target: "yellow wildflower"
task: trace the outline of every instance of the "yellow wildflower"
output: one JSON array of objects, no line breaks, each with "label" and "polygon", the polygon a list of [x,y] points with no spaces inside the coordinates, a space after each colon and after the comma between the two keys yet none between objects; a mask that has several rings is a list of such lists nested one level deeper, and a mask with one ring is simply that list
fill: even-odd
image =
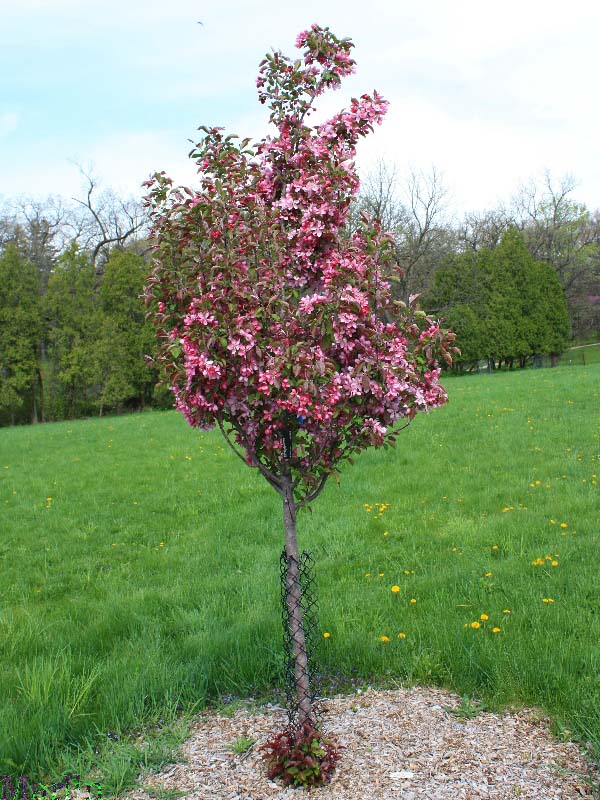
[{"label": "yellow wildflower", "polygon": [[406,638],[406,634],[404,632],[400,632],[398,635],[398,638],[402,639]]},{"label": "yellow wildflower", "polygon": [[471,628],[476,629],[480,628],[480,622],[476,621],[474,621],[470,624]]},{"label": "yellow wildflower", "polygon": [[329,631],[328,633],[327,631],[323,633],[323,637],[326,639],[330,638],[331,635]]},{"label": "yellow wildflower", "polygon": [[491,632],[495,634],[501,632],[501,628],[497,627],[493,627]]},{"label": "yellow wildflower", "polygon": [[391,587],[391,591],[394,593],[398,593],[400,591],[400,587],[397,585],[395,585]]},{"label": "yellow wildflower", "polygon": [[480,615],[480,619],[484,621],[486,621],[490,618],[489,617],[487,614],[483,613]]},{"label": "yellow wildflower", "polygon": [[384,635],[383,635],[379,637],[380,641],[387,643],[391,640],[390,639],[388,636]]}]

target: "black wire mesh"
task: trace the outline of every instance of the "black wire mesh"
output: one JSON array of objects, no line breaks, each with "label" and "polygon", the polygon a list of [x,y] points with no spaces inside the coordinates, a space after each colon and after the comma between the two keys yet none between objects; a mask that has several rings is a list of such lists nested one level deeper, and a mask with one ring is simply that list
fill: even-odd
[{"label": "black wire mesh", "polygon": [[[316,726],[320,726],[321,715],[319,710],[316,659],[316,650],[319,640],[316,585],[314,571],[314,559],[307,551],[303,551],[299,559],[298,565],[300,588],[300,607],[302,615],[304,634],[304,651],[306,655],[306,674],[308,678],[313,720]],[[296,667],[290,621],[291,610],[288,600],[287,575],[291,565],[284,549],[280,558],[281,592],[283,630],[285,656],[284,687],[290,729],[297,730],[299,726],[299,707],[296,678]]]}]

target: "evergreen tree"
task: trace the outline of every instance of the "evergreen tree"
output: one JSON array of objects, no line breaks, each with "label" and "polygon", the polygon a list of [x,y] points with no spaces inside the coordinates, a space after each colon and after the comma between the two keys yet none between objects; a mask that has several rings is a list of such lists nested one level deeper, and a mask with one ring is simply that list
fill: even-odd
[{"label": "evergreen tree", "polygon": [[0,418],[8,422],[37,421],[39,407],[43,400],[39,353],[42,328],[42,318],[39,291],[39,275],[35,265],[20,256],[16,245],[9,243],[0,256]]},{"label": "evergreen tree", "polygon": [[516,358],[522,366],[530,356],[544,354],[559,355],[564,349],[569,332],[568,312],[563,290],[555,271],[549,265],[536,260],[529,252],[521,234],[516,228],[509,228],[503,235],[497,247],[472,250],[451,257],[436,274],[433,286],[425,300],[427,307],[442,315],[456,333],[461,355],[457,361],[463,364],[488,359],[490,364],[508,362],[511,366]]},{"label": "evergreen tree", "polygon": [[101,327],[95,348],[97,379],[101,387],[99,396],[100,414],[107,408],[119,409],[125,406],[143,408],[152,397],[152,391],[157,379],[156,372],[148,368],[145,357],[156,350],[154,327],[146,320],[144,306],[140,299],[146,277],[147,267],[142,257],[129,251],[114,250],[106,263],[99,291],[99,305],[101,313]]},{"label": "evergreen tree", "polygon": [[94,410],[94,391],[99,392],[95,385],[97,372],[95,346],[102,326],[95,291],[95,270],[87,254],[80,251],[76,243],[72,242],[68,249],[59,259],[48,283],[48,289],[44,305],[49,327],[48,332],[48,361],[50,392],[49,400],[50,414],[53,418],[75,417],[90,413]]}]

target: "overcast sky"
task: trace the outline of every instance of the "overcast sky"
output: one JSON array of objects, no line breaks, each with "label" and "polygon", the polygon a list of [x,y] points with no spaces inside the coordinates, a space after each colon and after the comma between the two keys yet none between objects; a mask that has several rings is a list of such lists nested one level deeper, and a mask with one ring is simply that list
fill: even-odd
[{"label": "overcast sky", "polygon": [[81,178],[76,165],[90,166],[103,184],[123,193],[141,194],[140,185],[153,171],[165,169],[176,181],[194,181],[188,142],[201,124],[218,125],[243,136],[261,137],[266,131],[266,110],[256,100],[255,78],[262,55],[273,47],[295,56],[294,41],[297,33],[316,22],[354,40],[358,72],[327,98],[322,113],[332,113],[347,104],[351,96],[378,89],[391,103],[384,125],[359,145],[358,165],[365,175],[381,157],[401,173],[434,167],[441,172],[456,211],[483,210],[511,197],[518,185],[548,169],[557,178],[570,173],[579,183],[573,196],[593,209],[600,207],[600,4],[595,0],[504,0],[500,3],[489,0],[356,0],[242,1],[213,3],[197,0],[0,0],[0,198],[80,194]]}]

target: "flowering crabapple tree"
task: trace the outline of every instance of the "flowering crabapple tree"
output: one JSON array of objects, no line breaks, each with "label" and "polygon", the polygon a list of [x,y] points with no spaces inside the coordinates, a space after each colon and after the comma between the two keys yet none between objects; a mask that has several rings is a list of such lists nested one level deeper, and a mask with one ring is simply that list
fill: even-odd
[{"label": "flowering crabapple tree", "polygon": [[356,143],[382,121],[388,104],[377,92],[352,100],[349,107],[322,124],[307,124],[317,98],[355,70],[350,39],[338,39],[329,29],[314,25],[296,38],[303,56],[295,61],[275,51],[261,62],[257,84],[260,102],[269,108],[274,133],[253,144],[216,128],[202,127],[203,137],[189,154],[197,163],[200,184],[194,189],[178,187],[162,172],[146,182],[153,221],[154,268],[147,281],[145,298],[157,328],[159,355],[178,407],[191,426],[207,430],[217,425],[232,449],[282,496],[285,537],[287,616],[292,646],[300,724],[314,722],[306,660],[296,533],[297,510],[313,501],[344,462],[367,447],[393,445],[400,422],[445,403],[448,397],[439,382],[439,359],[450,363],[454,337],[421,312],[392,299],[388,277],[401,269],[393,260],[392,241],[377,221],[363,217],[357,231],[347,231],[349,206],[360,185],[354,162]]}]

